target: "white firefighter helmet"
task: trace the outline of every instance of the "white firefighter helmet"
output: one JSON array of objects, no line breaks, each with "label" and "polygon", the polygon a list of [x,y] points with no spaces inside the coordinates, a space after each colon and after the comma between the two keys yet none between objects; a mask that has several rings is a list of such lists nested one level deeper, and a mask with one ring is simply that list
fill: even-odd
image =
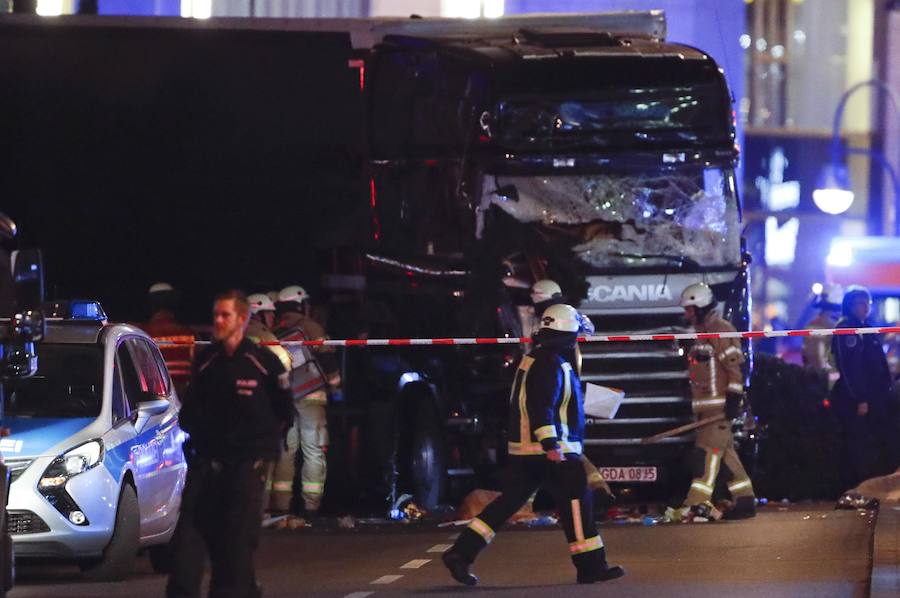
[{"label": "white firefighter helmet", "polygon": [[298,285],[291,285],[281,289],[278,295],[278,302],[295,302],[299,304],[309,299],[309,295],[303,287]]},{"label": "white firefighter helmet", "polygon": [[555,281],[548,279],[543,279],[535,282],[531,288],[531,299],[535,304],[544,302],[554,298],[558,298],[562,297],[562,291],[560,286]]},{"label": "white firefighter helmet", "polygon": [[268,295],[261,293],[256,293],[246,297],[249,304],[250,313],[254,315],[266,311],[275,311],[275,306],[273,301]]},{"label": "white firefighter helmet", "polygon": [[563,332],[578,332],[580,328],[580,320],[578,316],[578,312],[571,306],[564,304],[557,304],[549,307],[545,310],[541,318],[541,327]]},{"label": "white firefighter helmet", "polygon": [[156,282],[151,285],[148,290],[148,294],[163,293],[169,293],[175,291],[174,287],[170,284],[165,282]]},{"label": "white firefighter helmet", "polygon": [[817,299],[816,304],[823,309],[840,309],[844,296],[844,290],[842,286],[837,284],[826,284]]},{"label": "white firefighter helmet", "polygon": [[706,283],[701,282],[692,284],[685,288],[681,295],[680,305],[683,307],[693,306],[699,308],[704,308],[713,304],[715,300],[712,290]]}]

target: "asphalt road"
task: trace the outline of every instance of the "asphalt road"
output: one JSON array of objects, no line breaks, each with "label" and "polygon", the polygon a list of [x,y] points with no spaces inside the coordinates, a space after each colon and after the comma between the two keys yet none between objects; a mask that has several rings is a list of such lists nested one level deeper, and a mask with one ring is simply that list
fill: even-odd
[{"label": "asphalt road", "polygon": [[[475,589],[464,588],[451,580],[438,559],[458,530],[426,526],[374,529],[365,525],[349,531],[266,531],[258,557],[258,574],[267,598],[303,596],[363,598],[367,596],[453,596],[467,594],[480,596],[580,596],[593,592],[622,597],[742,597],[867,597],[873,540],[872,514],[806,505],[787,509],[767,506],[755,520],[722,523],[661,525],[652,527],[637,525],[605,525],[601,532],[613,563],[627,567],[627,577],[596,587],[576,586],[562,531],[554,527],[534,529],[508,528],[482,555],[474,568],[482,583]],[[80,581],[77,568],[59,565],[19,566],[19,584],[10,594],[11,598],[39,597],[46,598],[121,596],[136,598],[163,596],[165,577],[152,574],[146,557],[139,560],[137,573],[123,583],[96,584]]]}]

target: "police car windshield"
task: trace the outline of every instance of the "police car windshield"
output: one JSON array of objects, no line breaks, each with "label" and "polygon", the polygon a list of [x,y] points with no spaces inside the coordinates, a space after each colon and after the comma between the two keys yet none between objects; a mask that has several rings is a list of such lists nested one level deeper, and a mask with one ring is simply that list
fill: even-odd
[{"label": "police car windshield", "polygon": [[103,382],[103,347],[96,345],[60,344],[39,344],[37,348],[38,360],[38,371],[34,377],[8,380],[6,385],[5,417],[50,418],[70,418],[95,417],[99,414],[102,402]]},{"label": "police car windshield", "polygon": [[491,176],[484,186],[488,190],[516,187],[515,199],[492,195],[489,201],[519,221],[539,225],[543,233],[564,241],[590,270],[645,268],[681,270],[738,265],[740,260],[740,227],[734,173],[730,167],[686,165],[652,171],[560,176]]}]

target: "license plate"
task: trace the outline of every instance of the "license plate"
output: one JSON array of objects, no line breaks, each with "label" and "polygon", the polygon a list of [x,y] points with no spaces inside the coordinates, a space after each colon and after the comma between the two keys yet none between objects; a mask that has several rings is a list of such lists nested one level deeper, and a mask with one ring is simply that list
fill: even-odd
[{"label": "license plate", "polygon": [[618,483],[657,482],[657,467],[600,467],[599,470],[604,479],[608,482]]}]

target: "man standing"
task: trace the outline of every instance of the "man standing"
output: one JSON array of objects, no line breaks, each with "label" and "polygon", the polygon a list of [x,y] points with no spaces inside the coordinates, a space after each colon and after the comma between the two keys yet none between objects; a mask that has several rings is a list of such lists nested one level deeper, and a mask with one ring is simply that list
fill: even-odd
[{"label": "man standing", "polygon": [[274,353],[280,360],[286,371],[290,371],[292,363],[290,353],[279,344],[279,340],[272,331],[274,323],[276,310],[274,302],[266,294],[256,293],[247,297],[250,311],[250,320],[247,328],[246,335],[253,343],[261,344]]},{"label": "man standing", "polygon": [[[688,356],[693,411],[701,418],[724,414],[724,420],[711,423],[697,430],[692,460],[695,477],[683,506],[700,515],[712,507],[711,499],[720,470],[726,476],[727,486],[734,500],[734,506],[725,513],[725,519],[747,518],[756,516],[756,501],[751,481],[743,467],[734,446],[731,421],[738,416],[743,396],[743,374],[741,366],[744,356],[738,339],[711,339],[696,341]],[[719,316],[715,309],[717,304],[710,287],[703,282],[689,285],[682,293],[681,302],[687,322],[699,333],[736,332],[735,328]]]},{"label": "man standing", "polygon": [[241,291],[227,291],[216,298],[213,310],[213,343],[197,355],[192,370],[192,379],[180,413],[181,427],[191,436],[184,449],[189,465],[178,524],[173,539],[173,568],[167,584],[167,598],[199,597],[205,552],[209,553],[212,570],[209,597],[214,598],[254,598],[261,595],[256,583],[253,556],[258,544],[266,471],[279,455],[282,435],[293,419],[288,373],[273,353],[253,343],[244,336],[249,318],[249,303]]},{"label": "man standing", "polygon": [[178,395],[183,396],[190,381],[191,365],[193,359],[195,335],[190,327],[178,321],[175,313],[181,298],[179,293],[170,283],[158,282],[150,286],[147,297],[151,318],[140,327],[158,343]]},{"label": "man standing", "polygon": [[[275,468],[272,487],[272,509],[287,512],[291,507],[292,490],[295,473],[295,460],[298,447],[302,452],[301,484],[304,515],[308,522],[316,519],[320,509],[327,474],[326,453],[329,444],[326,408],[329,388],[336,389],[340,384],[338,365],[332,348],[321,348],[314,352],[307,347],[294,345],[288,348],[292,358],[291,385],[294,402],[298,415],[295,427],[287,434],[287,450],[282,453]],[[308,293],[299,285],[292,285],[280,290],[274,332],[280,341],[324,340],[326,335],[321,325],[308,315]],[[296,525],[288,521],[289,526]]]},{"label": "man standing", "polygon": [[[880,469],[890,473],[897,467],[900,454],[898,447],[897,412],[891,402],[892,378],[883,349],[881,336],[876,334],[860,335],[835,335],[832,340],[832,350],[836,366],[840,376],[832,391],[832,403],[835,414],[840,421],[844,445],[841,474],[845,488],[852,488],[875,472],[869,466],[869,442],[875,440],[887,449],[887,461]],[[851,286],[847,290],[842,303],[843,316],[835,328],[853,328],[870,327],[871,295],[865,287]]]},{"label": "man standing", "polygon": [[511,394],[508,450],[510,455],[501,495],[486,507],[461,534],[452,548],[443,555],[443,561],[455,580],[466,585],[475,585],[479,579],[469,570],[479,552],[490,543],[498,529],[542,486],[554,496],[579,583],[592,583],[622,577],[624,569],[607,565],[605,549],[594,522],[591,495],[588,491],[585,471],[580,460],[584,427],[580,381],[571,364],[563,357],[573,350],[579,327],[577,312],[569,305],[554,305],[544,312],[541,328],[534,338],[535,346],[531,353],[523,358],[517,370]]}]

